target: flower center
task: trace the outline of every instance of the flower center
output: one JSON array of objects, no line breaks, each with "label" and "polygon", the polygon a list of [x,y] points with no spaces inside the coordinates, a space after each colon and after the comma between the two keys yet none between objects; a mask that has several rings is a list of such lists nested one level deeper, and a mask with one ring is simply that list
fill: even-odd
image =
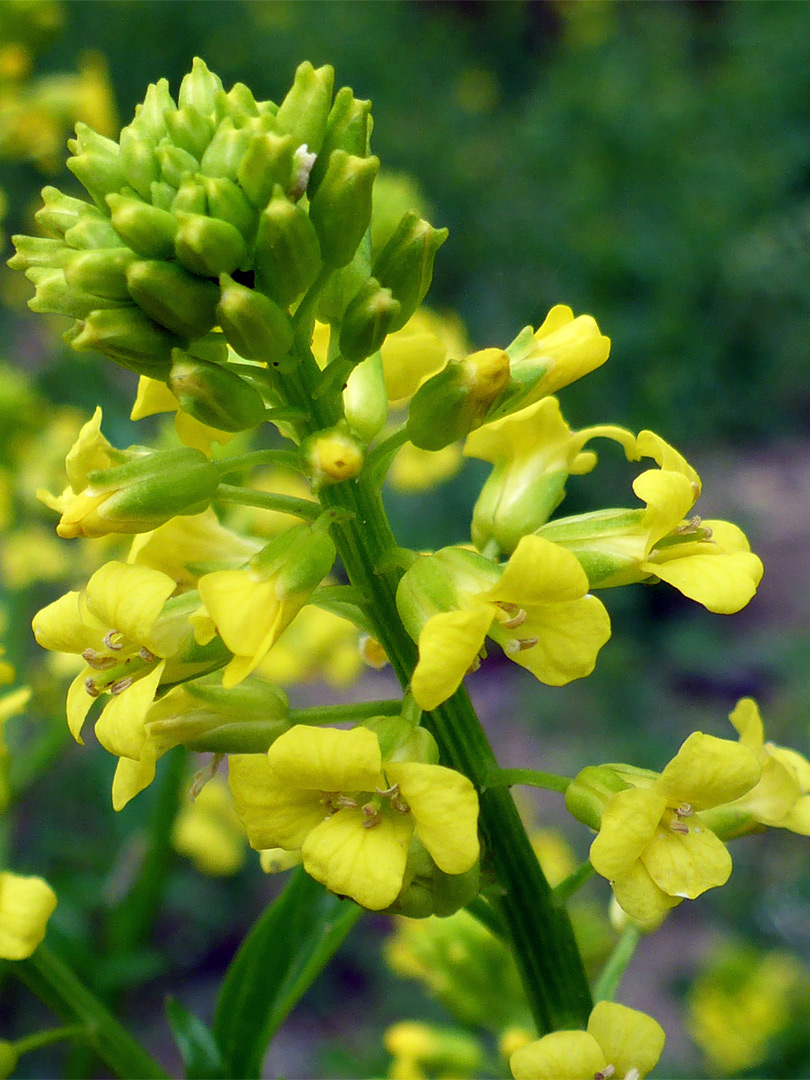
[{"label": "flower center", "polygon": [[129,688],[138,677],[145,673],[147,667],[155,662],[156,656],[147,648],[126,640],[118,630],[112,629],[103,637],[103,643],[108,652],[91,648],[85,649],[82,654],[82,658],[94,671],[102,674],[88,676],[85,680],[85,691],[93,698],[98,697],[105,690],[115,695]]}]

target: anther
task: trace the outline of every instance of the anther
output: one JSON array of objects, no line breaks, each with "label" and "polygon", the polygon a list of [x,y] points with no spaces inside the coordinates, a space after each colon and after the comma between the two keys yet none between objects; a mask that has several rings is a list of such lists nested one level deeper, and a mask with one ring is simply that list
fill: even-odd
[{"label": "anther", "polygon": [[117,652],[123,648],[123,641],[113,642],[113,636],[120,637],[120,632],[114,629],[110,631],[104,636],[103,640],[104,646]]},{"label": "anther", "polygon": [[524,651],[534,647],[538,644],[539,640],[540,639],[536,636],[523,639],[517,639],[518,643],[518,651]]},{"label": "anther", "polygon": [[87,664],[96,670],[101,670],[111,667],[118,665],[118,658],[98,655],[93,649],[89,648],[83,651],[81,655]]},{"label": "anther", "polygon": [[331,800],[331,805],[337,809],[341,809],[345,808],[352,809],[357,807],[357,801],[346,795],[341,794]]},{"label": "anther", "polygon": [[118,695],[130,687],[133,683],[133,679],[131,676],[127,676],[112,683],[109,688],[111,694]]},{"label": "anther", "polygon": [[605,1068],[599,1071],[594,1074],[594,1080],[609,1080],[609,1078],[614,1076],[615,1072],[615,1066],[609,1063]]},{"label": "anther", "polygon": [[686,803],[682,803],[675,811],[678,818],[685,818],[689,817],[693,814],[693,810],[690,804]]},{"label": "anther", "polygon": [[523,609],[519,609],[515,616],[507,621],[504,621],[501,625],[505,628],[510,629],[514,629],[522,625],[528,617],[528,613]]},{"label": "anther", "polygon": [[379,825],[381,818],[379,807],[370,802],[362,806],[362,811],[364,818],[362,824],[364,828],[371,828]]},{"label": "anther", "polygon": [[143,646],[139,649],[138,656],[146,662],[151,664],[156,660],[156,656],[149,649]]},{"label": "anther", "polygon": [[84,685],[86,692],[93,698],[97,698],[100,694],[100,690],[96,685],[91,676],[85,679]]},{"label": "anther", "polygon": [[669,825],[670,830],[676,833],[684,835],[688,835],[690,831],[689,827],[683,822],[674,818]]}]

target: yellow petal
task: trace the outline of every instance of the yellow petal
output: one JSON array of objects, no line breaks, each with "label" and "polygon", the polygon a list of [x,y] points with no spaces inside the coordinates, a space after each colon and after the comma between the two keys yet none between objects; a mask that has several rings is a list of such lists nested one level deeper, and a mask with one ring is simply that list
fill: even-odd
[{"label": "yellow petal", "polygon": [[11,960],[21,960],[30,956],[43,940],[48,920],[56,906],[57,898],[52,888],[41,878],[32,876],[28,877],[6,871],[0,873],[0,958]]},{"label": "yellow petal", "polygon": [[249,658],[256,662],[243,673],[242,678],[260,662],[292,617],[285,620],[285,606],[277,595],[275,580],[258,581],[246,572],[225,570],[208,574],[200,579],[198,587],[205,606],[216,624],[219,633],[228,648],[236,655]]},{"label": "yellow petal", "polygon": [[695,816],[688,820],[689,833],[685,834],[674,831],[662,825],[654,838],[642,854],[641,859],[651,878],[668,895],[693,899],[708,889],[722,885],[728,880],[732,867],[731,857],[722,841]]},{"label": "yellow petal", "polygon": [[407,326],[387,337],[380,350],[388,400],[392,402],[402,401],[414,394],[421,384],[444,367],[448,354],[444,343],[434,334],[427,331],[415,333]]},{"label": "yellow petal", "polygon": [[87,678],[93,674],[92,669],[84,668],[80,674],[73,680],[67,694],[66,709],[69,730],[78,743],[83,744],[81,736],[81,730],[88,713],[95,700],[87,691],[85,683]]},{"label": "yellow petal", "polygon": [[176,411],[181,405],[166,383],[144,376],[140,376],[137,388],[136,397],[130,416],[130,420],[136,420],[159,413]]},{"label": "yellow petal", "polygon": [[76,441],[67,454],[65,465],[68,481],[74,492],[81,492],[87,484],[89,472],[109,468],[114,462],[117,453],[108,441],[101,433],[102,409],[97,407],[92,418],[81,429]]},{"label": "yellow petal", "polygon": [[656,786],[673,807],[683,802],[698,811],[737,799],[751,789],[760,780],[761,768],[756,757],[748,747],[734,741],[722,739],[694,731],[684,742],[677,754],[665,767]]},{"label": "yellow petal", "polygon": [[726,552],[716,545],[707,543],[693,546],[689,545],[690,550],[663,562],[653,558],[641,565],[642,569],[668,583],[689,598],[701,604],[713,613],[732,614],[742,609],[754,596],[763,572],[761,560],[751,552],[743,551]]},{"label": "yellow petal", "polygon": [[510,659],[529,670],[540,681],[548,685],[563,685],[575,679],[585,677],[593,671],[599,651],[610,637],[611,627],[609,616],[605,607],[595,596],[587,595],[578,600],[540,605],[530,610],[527,619],[518,632],[523,639],[537,637],[537,644],[522,651],[508,653]]},{"label": "yellow petal", "polygon": [[522,537],[508,562],[498,583],[488,592],[480,594],[480,598],[498,602],[514,603],[523,608],[528,608],[535,604],[573,600],[584,596],[588,590],[588,579],[577,558],[570,551],[539,536],[530,535]]},{"label": "yellow petal", "polygon": [[292,850],[300,847],[310,830],[323,821],[326,811],[319,791],[279,788],[266,754],[236,754],[228,757],[229,782],[236,811],[248,836],[251,847],[257,850],[279,847]]},{"label": "yellow petal", "polygon": [[390,762],[385,765],[386,775],[391,782],[397,784],[413,815],[417,834],[439,869],[448,874],[463,874],[474,865],[479,855],[477,828],[479,806],[477,793],[469,779],[455,770],[441,766],[412,762]]},{"label": "yellow petal", "polygon": [[456,691],[475,660],[495,613],[484,604],[470,609],[438,613],[427,620],[419,636],[419,659],[412,677],[411,688],[414,698],[421,708],[428,710],[434,709]]},{"label": "yellow petal", "polygon": [[582,1031],[557,1031],[531,1043],[515,1052],[510,1059],[510,1067],[515,1080],[590,1080],[604,1069],[608,1063],[598,1043],[589,1033]]},{"label": "yellow petal", "polygon": [[802,794],[795,774],[773,756],[765,754],[762,763],[762,773],[760,781],[740,800],[740,805],[759,822],[773,826],[782,826],[784,820],[796,804]]},{"label": "yellow petal", "polygon": [[589,1019],[587,1029],[602,1049],[607,1063],[614,1066],[617,1077],[624,1077],[634,1068],[639,1077],[645,1077],[656,1065],[663,1050],[666,1037],[663,1028],[656,1020],[644,1013],[613,1002],[601,1001],[594,1008]]},{"label": "yellow petal", "polygon": [[680,473],[693,485],[694,492],[693,503],[701,492],[701,483],[698,474],[688,463],[684,457],[662,438],[650,430],[644,430],[637,436],[635,453],[631,456],[631,460],[637,460],[643,457],[652,457],[664,471]]},{"label": "yellow petal", "polygon": [[130,800],[150,785],[156,774],[156,758],[153,748],[148,739],[143,748],[141,758],[137,760],[127,757],[119,757],[112,784],[112,802],[114,810],[119,811],[123,809]]},{"label": "yellow petal", "polygon": [[810,795],[805,795],[796,802],[783,820],[779,823],[780,827],[785,828],[800,835],[810,836]]},{"label": "yellow petal", "polygon": [[655,834],[666,806],[666,798],[653,788],[642,789],[630,788],[616,794],[609,802],[603,812],[599,833],[591,845],[590,860],[598,874],[612,881],[624,876],[642,853]]},{"label": "yellow petal", "polygon": [[151,568],[113,561],[104,565],[91,576],[86,589],[86,599],[88,610],[100,620],[107,628],[115,630],[132,642],[142,643],[147,637],[167,600],[175,590],[176,584],[169,576]]},{"label": "yellow petal", "polygon": [[576,380],[598,367],[606,361],[610,350],[610,339],[602,335],[595,320],[587,314],[573,319],[573,311],[563,305],[558,305],[550,311],[546,319],[534,336],[536,343],[531,352],[532,357],[541,357],[549,361],[549,370],[532,392],[532,399],[552,393]]},{"label": "yellow petal", "polygon": [[648,505],[644,515],[643,523],[648,532],[647,551],[651,550],[656,543],[678,526],[689,513],[695,502],[696,494],[688,478],[677,472],[652,469],[642,473],[635,478],[632,486],[636,495]]},{"label": "yellow petal", "polygon": [[658,928],[671,910],[682,902],[682,898],[668,895],[653,881],[642,861],[638,859],[626,874],[611,883],[615,899],[624,912],[646,932],[651,932]]},{"label": "yellow petal", "polygon": [[53,651],[81,654],[86,648],[100,648],[105,634],[110,627],[88,615],[83,605],[80,592],[71,591],[37,612],[32,622],[35,639],[41,647]]},{"label": "yellow petal", "polygon": [[105,749],[119,757],[125,756],[136,760],[140,758],[146,736],[145,721],[148,711],[154,700],[165,666],[165,661],[161,661],[145,675],[121,692],[111,696],[98,719],[95,726],[96,737]]},{"label": "yellow petal", "polygon": [[739,734],[741,743],[758,755],[764,744],[764,728],[759,709],[755,700],[751,698],[744,698],[739,700],[728,718]]},{"label": "yellow petal", "polygon": [[268,751],[267,757],[277,783],[328,792],[374,791],[381,781],[381,752],[377,736],[367,728],[359,727],[348,730],[296,725],[276,739]]},{"label": "yellow petal", "polygon": [[410,840],[413,833],[413,821],[410,815],[383,814],[379,823],[367,829],[362,811],[359,807],[355,809],[342,809],[312,830],[302,845],[303,863],[305,871],[333,892],[350,897],[368,910],[380,910],[389,906],[396,898],[402,885]]},{"label": "yellow petal", "polygon": [[232,440],[235,434],[217,429],[198,420],[182,409],[178,409],[175,415],[174,425],[180,442],[185,446],[198,449],[210,457],[212,441],[224,447]]}]

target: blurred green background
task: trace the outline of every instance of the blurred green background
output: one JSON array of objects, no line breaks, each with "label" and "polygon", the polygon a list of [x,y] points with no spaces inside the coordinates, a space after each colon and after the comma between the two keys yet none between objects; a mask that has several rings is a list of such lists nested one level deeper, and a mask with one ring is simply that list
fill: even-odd
[{"label": "blurred green background", "polygon": [[[566,414],[575,426],[605,422],[652,428],[681,448],[705,478],[701,512],[740,521],[767,564],[761,593],[743,614],[726,623],[661,588],[607,594],[615,631],[592,680],[554,691],[488,667],[470,682],[508,766],[521,764],[529,737],[549,768],[570,772],[605,755],[659,768],[695,726],[728,737],[727,712],[743,693],[760,698],[772,738],[806,752],[810,653],[810,483],[807,461],[810,312],[810,6],[800,3],[405,2],[70,0],[42,32],[35,74],[73,70],[82,51],[98,50],[107,62],[121,121],[126,124],[147,83],[165,75],[174,89],[198,54],[226,83],[245,81],[259,97],[281,98],[300,60],[334,64],[337,82],[374,101],[373,148],[389,171],[410,174],[434,223],[450,227],[427,302],[460,314],[475,346],[504,345],[557,302],[594,315],[614,344],[608,364],[561,395]],[[803,839],[779,834],[736,848],[733,885],[676,914],[626,1001],[642,1006],[651,995],[672,1031],[666,1076],[693,1076],[702,1062],[679,1026],[683,981],[694,971],[683,955],[731,933],[810,960],[810,878]],[[148,817],[151,792],[109,824],[109,758],[65,753],[56,772],[30,793],[26,834],[42,837],[60,898],[60,929],[79,966],[93,973],[96,924],[77,912],[110,886],[110,854]],[[437,1011],[381,971],[376,949],[385,920],[372,921],[353,937],[353,955],[338,962],[277,1045],[274,1069],[288,1074],[373,1075],[387,1068],[379,1031],[395,1016]],[[187,867],[177,869],[160,930],[162,953],[144,954],[124,971],[95,969],[97,980],[145,1008],[178,984],[159,980],[169,958],[184,971],[185,1003],[205,1013],[212,983],[268,892],[267,880],[247,870],[224,886],[203,882]],[[112,423],[124,427],[135,380],[69,351],[20,305],[31,290],[3,275],[2,360],[27,366],[43,394],[90,410],[101,395]],[[392,510],[404,543],[432,545],[464,539],[477,476],[473,469],[436,497],[409,497]],[[29,161],[2,162],[7,233],[28,229],[44,174]],[[627,498],[630,470],[617,466],[571,484],[566,513]],[[791,1033],[751,1075],[799,1077],[810,1068],[808,1038]],[[54,819],[89,825],[84,844],[66,859]],[[41,585],[6,601],[22,617],[54,596]],[[305,1048],[316,1025],[332,1056],[317,1058]],[[13,34],[13,4],[0,8],[0,34]],[[51,179],[72,192],[73,179],[61,168]],[[14,1021],[25,1030],[25,1003]]]}]

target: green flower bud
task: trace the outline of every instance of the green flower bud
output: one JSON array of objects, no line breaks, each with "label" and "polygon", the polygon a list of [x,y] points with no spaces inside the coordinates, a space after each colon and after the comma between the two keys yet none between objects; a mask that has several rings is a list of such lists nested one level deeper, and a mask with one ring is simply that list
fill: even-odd
[{"label": "green flower bud", "polygon": [[137,257],[128,247],[118,247],[110,249],[99,249],[77,252],[64,269],[65,278],[69,286],[109,299],[125,301],[130,300],[127,285],[127,270]]},{"label": "green flower bud", "polygon": [[375,259],[372,272],[382,285],[388,288],[401,305],[400,312],[391,327],[391,332],[400,329],[408,320],[425,297],[432,279],[435,254],[448,236],[448,229],[437,229],[410,210],[403,216],[394,232]]},{"label": "green flower bud", "polygon": [[201,276],[218,278],[220,273],[231,273],[247,261],[248,251],[244,239],[237,229],[226,221],[197,214],[178,213],[179,227],[175,239],[175,249],[178,259],[188,270]]},{"label": "green flower bud", "polygon": [[134,130],[134,124],[121,130],[120,137],[120,156],[121,164],[127,183],[144,199],[150,199],[152,183],[160,179],[160,166],[155,150],[154,142]]},{"label": "green flower bud", "polygon": [[251,90],[243,83],[237,81],[226,94],[223,90],[216,93],[214,101],[215,116],[219,122],[229,117],[236,126],[241,126],[260,115],[260,109]]},{"label": "green flower bud", "polygon": [[36,287],[35,296],[27,303],[31,310],[40,313],[49,313],[65,315],[75,319],[84,319],[92,312],[98,309],[122,309],[130,306],[124,302],[100,297],[69,285],[62,269],[33,266],[26,272],[26,276]]},{"label": "green flower bud", "polygon": [[365,446],[351,431],[343,420],[335,427],[317,432],[307,438],[301,446],[301,455],[315,491],[323,486],[352,479],[360,473],[363,465],[365,453]]},{"label": "green flower bud", "polygon": [[198,57],[194,57],[191,71],[184,76],[179,89],[178,102],[180,108],[192,107],[203,114],[211,114],[214,110],[217,93],[223,91],[223,85],[219,77],[210,71],[204,61]]},{"label": "green flower bud", "polygon": [[587,766],[569,783],[565,796],[567,809],[580,822],[595,830],[599,829],[604,808],[617,793],[632,786],[621,778],[613,767],[606,765],[601,766]]},{"label": "green flower bud", "polygon": [[27,270],[32,267],[63,268],[69,261],[75,257],[75,251],[66,245],[62,240],[49,238],[31,237],[23,235],[16,235],[11,238],[17,252],[8,260],[7,265],[13,269]]},{"label": "green flower bud", "polygon": [[[58,236],[63,237],[65,232],[77,223],[79,215],[82,211],[96,209],[83,201],[64,194],[56,188],[51,186],[46,186],[42,191],[44,205],[36,212],[35,217],[42,228]],[[99,216],[104,216],[98,210]]]},{"label": "green flower bud", "polygon": [[215,316],[231,346],[242,358],[270,363],[280,360],[288,351],[293,341],[292,325],[286,315],[273,300],[259,292],[239,284],[227,275],[220,275],[220,297]]},{"label": "green flower bud", "polygon": [[186,338],[195,338],[207,333],[215,324],[219,289],[215,284],[191,274],[175,263],[163,261],[135,261],[128,267],[126,277],[129,293],[150,318],[174,333]]},{"label": "green flower bud", "polygon": [[421,386],[411,401],[408,423],[409,439],[419,448],[436,451],[465,436],[482,422],[488,410],[509,382],[509,357],[502,349],[490,348],[474,353],[462,360],[451,360],[446,367]]},{"label": "green flower bud", "polygon": [[235,182],[239,169],[253,134],[249,128],[236,129],[231,119],[225,119],[220,124],[211,142],[200,160],[199,170],[195,167],[195,172],[200,171],[210,177],[225,177]]},{"label": "green flower bud", "polygon": [[291,135],[280,135],[273,132],[259,132],[252,136],[237,173],[239,184],[254,206],[261,209],[266,206],[273,194],[275,186],[280,185],[285,192],[290,182],[296,145]]},{"label": "green flower bud", "polygon": [[111,192],[120,190],[126,183],[126,178],[122,168],[118,143],[99,135],[83,123],[76,123],[76,139],[68,141],[68,147],[73,155],[67,162],[67,166],[87,190],[97,205],[103,210],[105,196]]},{"label": "green flower bud", "polygon": [[264,401],[258,391],[231,368],[218,364],[197,359],[177,349],[173,354],[171,368],[167,382],[183,409],[202,422],[223,431],[240,431],[252,428],[262,421],[265,411]]},{"label": "green flower bud", "polygon": [[399,314],[400,305],[388,289],[381,287],[377,280],[369,278],[347,308],[341,328],[339,340],[341,355],[355,364],[378,351]]},{"label": "green flower bud", "polygon": [[181,340],[152,321],[135,306],[123,308],[92,311],[83,321],[76,324],[65,336],[71,347],[78,351],[97,350],[122,366],[148,377],[165,380],[169,371],[172,349],[182,344]]},{"label": "green flower bud", "polygon": [[170,93],[168,81],[164,78],[155,83],[148,86],[143,102],[135,107],[135,118],[130,126],[135,130],[145,139],[155,145],[167,135],[167,131],[164,118],[166,111],[177,107],[175,102]]},{"label": "green flower bud", "polygon": [[135,199],[113,193],[107,196],[107,203],[111,212],[111,220],[114,230],[129,247],[142,257],[168,259],[174,255],[174,241],[178,226],[177,219],[169,212]]},{"label": "green flower bud", "polygon": [[207,197],[204,187],[190,174],[185,174],[174,196],[170,207],[172,214],[187,213],[206,216],[208,211]]},{"label": "green flower bud", "polygon": [[252,241],[256,228],[258,218],[255,210],[237,184],[223,177],[208,178],[199,173],[195,178],[205,191],[209,214],[228,222],[236,228],[248,242]]},{"label": "green flower bud", "polygon": [[69,247],[80,250],[92,248],[108,248],[121,247],[123,243],[108,219],[94,213],[87,213],[91,208],[87,206],[86,211],[80,214],[76,223],[65,232],[64,237],[65,242]]},{"label": "green flower bud", "polygon": [[340,267],[349,263],[370,223],[372,208],[372,188],[380,163],[377,157],[358,157],[337,148],[330,156],[327,170],[310,204],[310,217],[317,233],[324,263],[333,267]]},{"label": "green flower bud", "polygon": [[302,207],[287,199],[281,187],[276,186],[273,197],[260,217],[255,246],[254,266],[262,290],[282,307],[287,307],[313,283],[321,267],[320,250],[316,233],[310,218]]},{"label": "green flower bud", "polygon": [[318,153],[323,141],[330,109],[335,71],[329,64],[315,70],[310,62],[306,61],[298,65],[292,86],[280,105],[275,118],[277,131],[292,136],[295,147],[305,144],[311,152]]},{"label": "green flower bud", "polygon": [[308,190],[311,197],[317,189],[325,175],[331,153],[337,149],[361,157],[367,155],[371,123],[371,101],[356,99],[350,87],[342,87],[337,93],[328,117],[324,139],[317,158],[310,175]]},{"label": "green flower bud", "polygon": [[153,206],[164,211],[170,211],[177,189],[170,184],[164,181],[157,181],[151,185],[151,197]]},{"label": "green flower bud", "polygon": [[175,111],[167,111],[164,117],[170,137],[175,146],[185,150],[195,158],[199,160],[210,142],[214,132],[214,127],[213,123],[208,115],[203,115],[198,109],[191,105],[186,105]]},{"label": "green flower bud", "polygon": [[437,867],[417,837],[413,838],[409,849],[403,887],[394,903],[386,909],[386,913],[403,915],[409,918],[426,918],[432,915],[444,917],[451,915],[472,901],[480,890],[480,871],[478,862],[464,874],[450,875],[443,872]]},{"label": "green flower bud", "polygon": [[365,233],[351,261],[330,275],[323,290],[319,294],[317,304],[317,318],[323,322],[339,322],[343,319],[346,309],[371,274],[371,229]]},{"label": "green flower bud", "polygon": [[166,139],[157,146],[156,153],[160,166],[162,179],[177,188],[180,184],[185,174],[198,172],[200,165],[198,159],[187,151],[175,146]]},{"label": "green flower bud", "polygon": [[367,445],[376,437],[385,425],[388,414],[388,396],[385,382],[383,365],[381,356],[377,353],[358,363],[350,374],[342,395],[344,414],[349,425]]},{"label": "green flower bud", "polygon": [[401,716],[380,716],[364,720],[360,726],[368,728],[376,734],[380,744],[383,762],[394,761],[411,761],[430,764],[439,764],[439,752],[435,739],[427,729],[414,725]]}]

